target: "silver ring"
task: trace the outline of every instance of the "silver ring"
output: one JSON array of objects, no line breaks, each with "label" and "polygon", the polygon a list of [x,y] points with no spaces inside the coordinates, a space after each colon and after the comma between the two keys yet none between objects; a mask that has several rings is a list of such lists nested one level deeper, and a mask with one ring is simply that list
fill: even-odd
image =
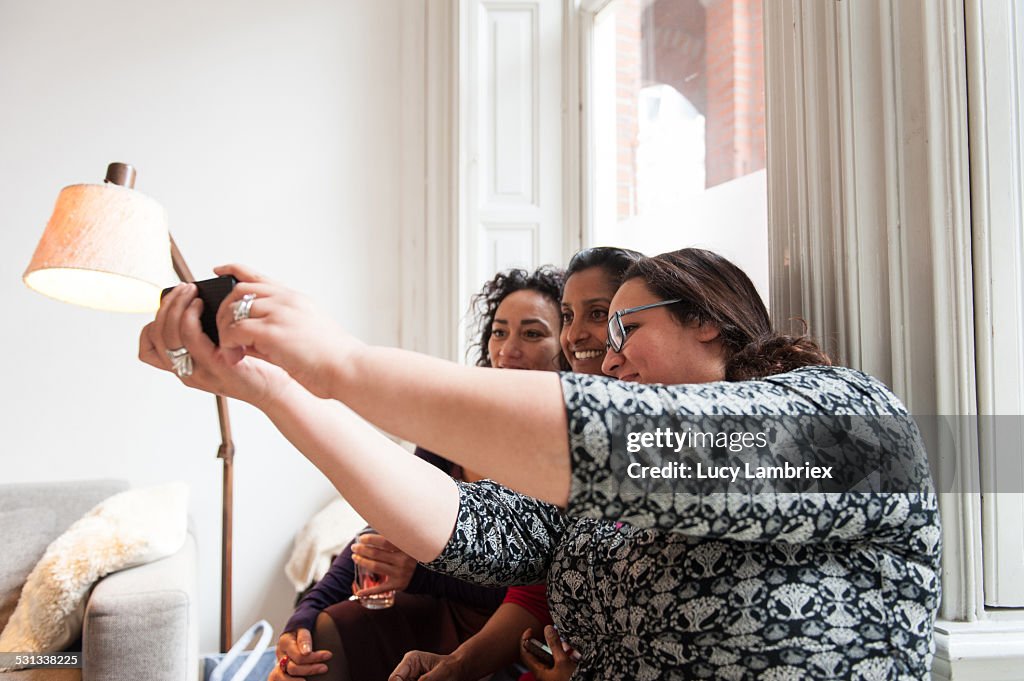
[{"label": "silver ring", "polygon": [[233,318],[235,322],[241,321],[249,318],[253,302],[256,298],[256,294],[245,294],[240,301],[236,303],[234,307]]},{"label": "silver ring", "polygon": [[172,364],[172,369],[179,378],[184,378],[192,375],[193,371],[193,362],[191,356],[186,348],[183,347],[175,349],[167,349],[166,353]]}]

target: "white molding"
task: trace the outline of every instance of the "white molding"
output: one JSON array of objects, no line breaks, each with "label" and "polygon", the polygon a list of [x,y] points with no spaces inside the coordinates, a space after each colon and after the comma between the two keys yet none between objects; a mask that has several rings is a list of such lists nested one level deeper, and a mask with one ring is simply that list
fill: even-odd
[{"label": "white molding", "polygon": [[598,10],[587,9],[586,5],[596,3],[584,3],[576,17],[578,43],[576,50],[578,70],[576,75],[579,107],[577,139],[580,170],[578,203],[579,207],[579,244],[581,248],[593,245],[593,201],[595,148],[592,132],[594,128],[593,121],[593,113],[591,105],[593,88],[592,48],[593,23]]},{"label": "white molding", "polygon": [[[474,83],[478,82],[476,61],[473,57],[477,52],[477,32],[475,26],[477,5],[475,0],[457,0],[460,25],[456,40],[459,46],[457,77],[459,92],[457,103],[460,120],[458,131],[459,148],[458,163],[458,183],[461,199],[459,206],[458,237],[458,295],[461,300],[471,291],[472,270],[469,259],[477,257],[478,249],[475,225],[478,218],[478,183],[474,181],[479,171],[479,159],[475,152],[475,140],[477,136],[477,111],[471,96]],[[467,326],[461,322],[458,326],[458,355],[460,361],[467,361],[467,350],[471,341],[467,335]]]},{"label": "white molding", "polygon": [[583,116],[582,107],[583,97],[582,86],[584,70],[581,47],[581,13],[576,10],[576,0],[563,0],[563,36],[562,43],[563,81],[562,126],[563,156],[563,252],[568,256],[580,250],[584,241],[584,193],[583,175],[586,165],[583,153]]},{"label": "white molding", "polygon": [[[482,80],[486,83],[486,95],[480,98],[483,109],[481,136],[488,142],[480,147],[480,166],[488,171],[484,179],[485,190],[480,208],[482,212],[501,209],[509,204],[535,206],[539,203],[540,183],[540,73],[540,43],[539,8],[536,4],[500,2],[480,2],[482,25],[477,38],[477,47],[482,50],[479,56],[487,68]],[[517,192],[502,192],[498,179],[502,172],[502,161],[507,159],[496,152],[503,140],[513,142],[519,155],[520,175],[516,178],[521,184]],[[499,123],[500,112],[514,107],[521,108],[519,130],[511,130]],[[519,54],[502,55],[497,52],[500,46],[508,37],[520,37]],[[528,31],[517,36],[508,24],[510,19],[526,23]],[[497,67],[502,63],[520,68],[521,73],[511,74]],[[524,99],[522,90],[515,92],[515,84],[528,83],[529,97]],[[527,139],[514,139],[517,132]],[[502,56],[513,58],[502,61]]]},{"label": "white molding", "polygon": [[[822,3],[814,0],[765,3],[765,29],[772,317],[782,327],[790,316],[807,317],[813,331],[839,350],[840,361],[871,373],[892,386],[915,414],[975,414],[973,291],[968,204],[967,112],[963,7],[955,0]],[[980,494],[942,495],[944,559],[943,615],[953,620],[983,617],[980,602]],[[978,462],[972,434],[964,433],[956,452],[932,452],[945,474],[956,474],[969,490],[978,479]]]},{"label": "white molding", "polygon": [[[488,271],[496,272],[513,267],[522,267],[529,268],[540,259],[540,247],[539,240],[541,225],[535,221],[522,223],[482,221],[480,226],[481,246],[482,250],[478,257],[478,261],[484,264]],[[516,258],[511,255],[517,252],[526,253],[526,257]],[[503,257],[499,250],[505,251]]]},{"label": "white molding", "polygon": [[400,185],[399,285],[400,289],[399,340],[401,347],[418,351],[424,348],[426,329],[426,319],[422,311],[426,308],[425,289],[416,279],[425,274],[426,190],[423,180],[425,174],[426,150],[425,82],[426,78],[426,11],[423,3],[408,0],[402,4],[400,53],[401,95],[400,147],[402,151]]},{"label": "white molding", "polygon": [[973,681],[1019,681],[1024,663],[1024,621],[1008,622],[949,622],[940,620],[935,627],[936,652],[932,668],[932,681],[957,681],[961,679]]},{"label": "white molding", "polygon": [[438,287],[435,293],[437,308],[428,307],[431,335],[437,338],[435,354],[457,360],[458,348],[458,329],[463,304],[458,289],[459,218],[461,197],[459,175],[460,141],[458,134],[460,127],[458,63],[460,58],[458,0],[427,0],[427,62],[428,66],[427,91],[427,165],[426,170],[428,239],[431,246],[428,250],[428,266],[433,269],[423,281],[428,288]]},{"label": "white molding", "polygon": [[[1024,414],[1024,338],[1020,332],[1024,319],[1024,247],[1021,227],[1024,223],[1024,115],[1021,110],[1022,83],[1024,79],[1024,3],[1007,0],[969,0],[966,4],[968,39],[967,61],[970,75],[970,136],[974,238],[975,294],[977,314],[979,409],[984,414]],[[1024,496],[1017,494],[993,494],[983,497],[982,518],[984,549],[985,602],[997,606],[1024,606],[1024,539],[1020,530],[1024,515]],[[982,470],[986,484],[996,490],[996,480],[1003,482],[1002,489],[1021,488],[1020,471],[1004,466],[1010,455],[1002,450],[998,462],[993,455],[991,420],[982,421]],[[1009,474],[1019,477],[1013,484],[1005,484]]]},{"label": "white molding", "polygon": [[588,13],[592,15],[597,14],[614,0],[578,0],[579,4],[579,9],[581,13]]},{"label": "white molding", "polygon": [[[838,196],[824,190],[837,184],[835,151],[824,145],[836,117],[837,95],[831,82],[835,69],[824,66],[835,60],[827,46],[830,40],[832,4],[785,2],[765,4],[766,118],[769,243],[771,274],[769,306],[777,323],[786,329],[790,316],[801,316],[810,322],[812,330],[834,348],[834,339],[842,340],[838,323],[840,306],[830,307],[824,303],[843,293],[837,285],[841,274],[836,268],[837,249],[820,240],[835,237],[830,230],[814,236],[817,253],[811,253],[811,225],[834,223],[838,231],[843,224],[834,219],[839,211]],[[807,54],[820,55],[822,62],[802,68]]]},{"label": "white molding", "polygon": [[456,359],[460,305],[458,299],[458,233],[459,187],[458,182],[459,118],[457,106],[458,88],[458,0],[404,0],[402,8],[402,37],[400,64],[403,97],[400,132],[403,152],[399,199],[402,213],[399,250],[401,306],[399,336],[402,347],[449,359]]}]

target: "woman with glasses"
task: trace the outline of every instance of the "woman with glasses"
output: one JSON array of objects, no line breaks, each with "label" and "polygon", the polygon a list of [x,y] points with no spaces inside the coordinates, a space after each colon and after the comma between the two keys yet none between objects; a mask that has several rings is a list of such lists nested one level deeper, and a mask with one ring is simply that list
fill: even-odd
[{"label": "woman with glasses", "polygon": [[[939,591],[939,534],[937,505],[920,436],[901,402],[881,383],[859,372],[834,366],[810,339],[776,334],[753,286],[743,272],[713,252],[686,249],[639,261],[631,267],[611,302],[610,347],[602,366],[619,380],[569,373],[491,372],[361,343],[320,317],[297,295],[238,266],[222,269],[243,281],[218,313],[220,350],[201,335],[194,289],[185,286],[168,296],[156,321],[144,330],[139,352],[143,360],[169,371],[168,348],[186,347],[195,360],[195,374],[181,379],[188,385],[231,395],[255,404],[395,544],[432,568],[483,583],[510,584],[548,580],[550,608],[561,633],[583,656],[575,679],[658,678],[927,678]],[[498,482],[456,483],[388,442],[355,414],[390,432],[422,443]],[[730,426],[750,425],[749,415],[772,420],[770,432],[726,432]],[[232,305],[244,295],[257,296],[241,318],[234,320]],[[716,475],[698,484],[686,478],[687,468]],[[799,470],[772,489],[772,475]],[[711,431],[712,444],[695,436]],[[738,474],[725,484],[726,469]],[[865,460],[878,467],[856,469]]]},{"label": "woman with glasses", "polygon": [[[505,589],[483,587],[427,570],[381,535],[371,530],[359,534],[338,556],[322,579],[304,594],[278,640],[277,657],[289,661],[274,670],[267,681],[284,681],[290,672],[330,680],[386,678],[407,650],[416,648],[446,654],[484,628],[493,629],[492,615],[505,598]],[[473,328],[477,330],[477,366],[552,371],[565,367],[559,342],[561,323],[558,306],[563,280],[562,270],[544,266],[531,273],[519,268],[501,272],[486,283],[472,301]],[[382,584],[354,592],[360,597],[396,591],[392,608],[369,611],[348,597],[353,596],[355,565],[387,578]],[[419,447],[415,454],[457,480],[474,481],[480,476]],[[518,648],[518,630],[509,638],[513,651]]]}]

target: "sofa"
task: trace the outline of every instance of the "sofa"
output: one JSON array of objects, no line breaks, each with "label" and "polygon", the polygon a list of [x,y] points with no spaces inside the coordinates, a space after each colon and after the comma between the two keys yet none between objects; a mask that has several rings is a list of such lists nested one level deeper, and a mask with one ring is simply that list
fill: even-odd
[{"label": "sofa", "polygon": [[[81,644],[82,669],[37,669],[0,673],[0,678],[15,681],[129,681],[194,681],[198,676],[198,583],[196,542],[191,530],[180,550],[166,558],[107,575],[94,586],[86,603]],[[0,630],[5,625],[16,605],[24,581],[51,542],[100,501],[129,487],[124,480],[92,480],[86,481],[0,485],[0,612]]]}]

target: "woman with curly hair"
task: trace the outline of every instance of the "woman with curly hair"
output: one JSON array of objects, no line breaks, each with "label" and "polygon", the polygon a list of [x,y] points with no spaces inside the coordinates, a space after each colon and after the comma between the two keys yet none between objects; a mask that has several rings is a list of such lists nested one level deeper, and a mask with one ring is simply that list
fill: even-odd
[{"label": "woman with curly hair", "polygon": [[[499,273],[483,285],[481,291],[473,297],[471,304],[472,327],[479,330],[479,337],[469,348],[468,352],[477,351],[476,367],[521,368],[553,370],[568,368],[560,349],[551,345],[549,331],[554,333],[556,344],[561,325],[560,321],[550,324],[550,306],[554,305],[557,312],[565,272],[553,266],[541,266],[532,273],[516,267]],[[514,309],[520,313],[520,318],[527,321],[520,329],[522,343],[507,344],[511,330],[507,318]],[[532,366],[521,366],[527,361]]]},{"label": "woman with curly hair", "polygon": [[[289,659],[291,675],[321,676],[324,681],[339,679],[385,679],[407,650],[416,649],[442,654],[449,653],[480,630],[503,601],[506,589],[482,587],[429,571],[382,536],[369,528],[351,541],[333,562],[327,574],[302,597],[279,639],[276,657]],[[471,303],[472,322],[479,333],[473,347],[478,352],[477,366],[553,371],[564,367],[559,340],[561,322],[558,306],[563,274],[558,268],[542,267],[531,273],[522,269],[505,270],[486,282]],[[480,476],[419,447],[415,454],[459,481],[476,481]],[[394,607],[369,611],[350,598],[354,594],[360,598],[395,590]],[[387,578],[382,585],[355,591],[354,576],[356,564]],[[268,681],[282,681],[288,677],[282,668],[275,668]],[[519,644],[517,637],[512,640],[513,649]]]}]

